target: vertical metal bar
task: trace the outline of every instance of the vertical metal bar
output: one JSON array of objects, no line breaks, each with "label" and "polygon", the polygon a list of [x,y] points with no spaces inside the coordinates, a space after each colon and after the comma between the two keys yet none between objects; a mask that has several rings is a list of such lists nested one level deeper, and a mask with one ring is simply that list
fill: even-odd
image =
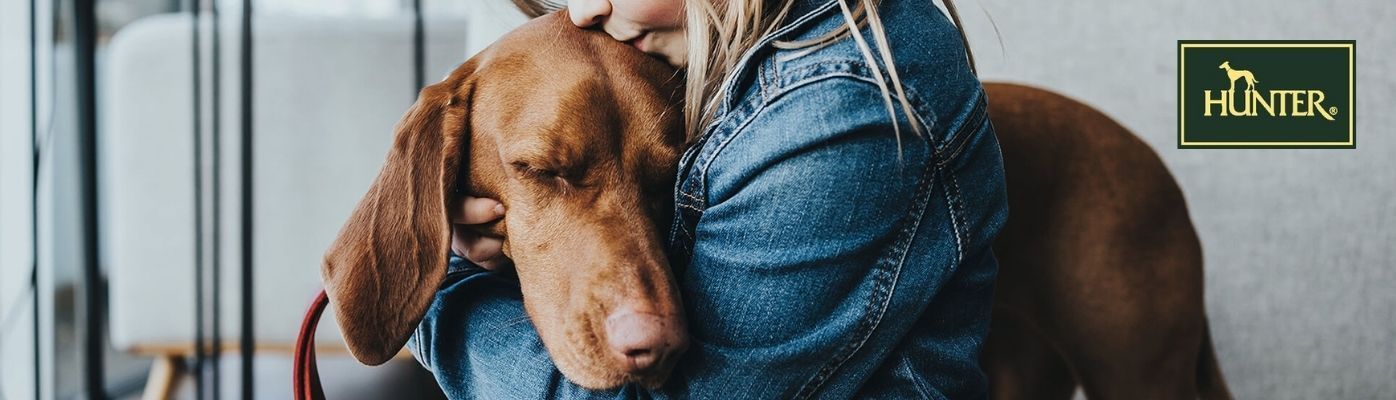
[{"label": "vertical metal bar", "polygon": [[194,337],[195,357],[192,374],[195,381],[195,398],[201,400],[205,398],[205,335],[204,328],[206,321],[204,313],[205,304],[204,249],[203,181],[202,104],[201,25],[201,0],[188,0],[191,17],[192,130],[193,150],[194,253],[195,333]]},{"label": "vertical metal bar", "polygon": [[81,309],[80,330],[83,343],[80,358],[84,376],[83,388],[88,399],[105,399],[104,372],[103,320],[102,315],[104,285],[101,278],[98,236],[96,146],[97,142],[97,121],[95,48],[97,35],[95,0],[75,0],[73,9],[75,82],[77,94],[78,139],[80,147],[81,198],[83,262],[82,280],[83,300]]},{"label": "vertical metal bar", "polygon": [[221,307],[221,278],[222,220],[221,209],[222,191],[221,174],[222,170],[221,157],[222,100],[221,21],[218,0],[209,1],[212,46],[211,63],[211,106],[212,110],[211,131],[211,160],[212,168],[211,209],[212,221],[211,244],[211,308],[211,340],[213,344],[210,356],[212,388],[212,400],[221,400],[221,354],[222,350]]},{"label": "vertical metal bar", "polygon": [[412,4],[413,10],[413,53],[415,85],[411,93],[414,102],[418,93],[425,84],[425,63],[423,5],[421,0],[413,0]]},{"label": "vertical metal bar", "polygon": [[241,331],[240,338],[242,398],[246,400],[252,400],[254,387],[253,372],[254,328],[253,311],[253,239],[254,227],[253,180],[254,176],[253,153],[253,67],[252,0],[242,0],[241,59],[241,149],[241,240]]},{"label": "vertical metal bar", "polygon": [[37,70],[38,46],[37,8],[39,0],[30,0],[29,18],[30,32],[30,94],[31,148],[31,197],[30,201],[31,211],[30,231],[31,243],[31,267],[30,286],[33,299],[31,303],[33,318],[32,330],[33,338],[33,383],[35,400],[40,400],[42,395],[40,329],[40,292],[38,282],[39,256],[38,211],[38,200],[40,156],[39,132]]}]

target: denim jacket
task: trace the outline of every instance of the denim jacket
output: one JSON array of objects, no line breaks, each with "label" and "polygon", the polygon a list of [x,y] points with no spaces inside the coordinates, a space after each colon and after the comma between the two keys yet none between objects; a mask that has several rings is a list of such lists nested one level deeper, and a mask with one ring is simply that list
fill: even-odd
[{"label": "denim jacket", "polygon": [[[452,272],[409,346],[452,398],[985,398],[988,383],[977,362],[988,328],[996,263],[990,247],[1008,213],[999,146],[986,116],[985,95],[967,63],[957,30],[930,0],[883,0],[880,10],[905,95],[925,133],[918,137],[895,98],[895,114],[888,112],[873,71],[850,37],[811,52],[777,49],[771,42],[816,38],[845,24],[836,1],[820,0],[797,3],[788,22],[749,51],[731,78],[712,124],[694,140],[681,159],[667,247],[688,315],[692,344],[665,387],[654,392],[631,386],[600,393],[579,388],[558,374],[525,316],[518,292],[487,272],[467,272],[462,259],[453,258]],[[902,135],[894,135],[894,115]]]}]

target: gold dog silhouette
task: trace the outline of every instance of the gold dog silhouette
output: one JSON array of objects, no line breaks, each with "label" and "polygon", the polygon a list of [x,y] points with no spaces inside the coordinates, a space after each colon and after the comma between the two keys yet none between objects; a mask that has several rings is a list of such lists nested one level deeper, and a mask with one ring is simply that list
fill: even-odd
[{"label": "gold dog silhouette", "polygon": [[1240,70],[1232,69],[1228,61],[1224,61],[1218,68],[1226,70],[1230,83],[1230,91],[1234,93],[1235,83],[1238,78],[1245,78],[1248,84],[1247,92],[1255,89],[1255,85],[1258,81],[1250,71],[1246,70]]}]

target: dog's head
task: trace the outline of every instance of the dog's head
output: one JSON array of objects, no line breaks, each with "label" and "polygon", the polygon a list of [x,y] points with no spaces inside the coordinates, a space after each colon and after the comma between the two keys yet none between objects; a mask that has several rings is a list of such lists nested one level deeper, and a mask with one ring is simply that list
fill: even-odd
[{"label": "dog's head", "polygon": [[450,234],[447,210],[465,194],[498,199],[507,206],[506,216],[488,229],[506,238],[505,252],[514,259],[527,311],[557,366],[569,379],[587,388],[607,388],[634,381],[653,387],[663,381],[687,343],[681,305],[662,248],[659,221],[668,221],[675,168],[684,140],[679,109],[680,79],[670,67],[600,33],[575,29],[564,14],[554,13],[525,24],[455,70],[445,80],[426,88],[396,128],[394,141],[381,172],[327,253],[322,273],[339,323],[353,356],[367,364],[381,364],[399,351],[424,314],[444,276]]}]

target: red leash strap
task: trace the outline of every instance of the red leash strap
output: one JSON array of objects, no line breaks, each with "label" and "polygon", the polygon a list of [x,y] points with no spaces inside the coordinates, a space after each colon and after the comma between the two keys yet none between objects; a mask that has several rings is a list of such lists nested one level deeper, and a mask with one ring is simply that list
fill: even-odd
[{"label": "red leash strap", "polygon": [[315,353],[315,334],[318,323],[329,302],[325,291],[321,290],[312,303],[304,318],[296,341],[293,371],[293,388],[295,392],[294,399],[299,400],[321,400],[325,399],[322,385],[319,378]]}]

